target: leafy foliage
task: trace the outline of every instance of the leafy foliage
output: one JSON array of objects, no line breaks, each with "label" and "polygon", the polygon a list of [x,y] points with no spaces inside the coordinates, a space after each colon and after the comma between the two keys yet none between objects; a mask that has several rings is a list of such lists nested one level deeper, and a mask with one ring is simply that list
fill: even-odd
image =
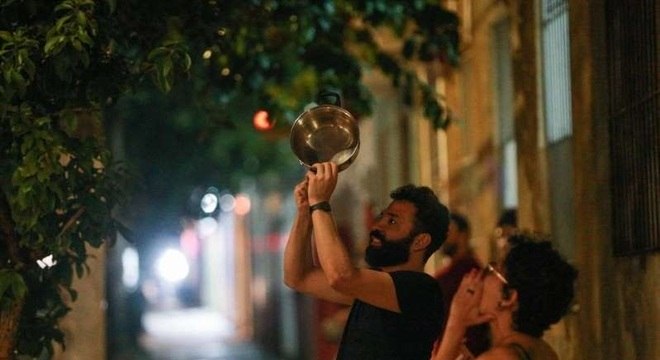
[{"label": "leafy foliage", "polygon": [[[305,1],[301,0],[213,0],[195,1],[173,0],[0,0],[0,291],[0,311],[13,301],[25,301],[18,334],[17,353],[33,356],[52,351],[52,342],[64,339],[56,323],[68,310],[61,296],[64,291],[76,300],[71,285],[74,276],[84,276],[87,246],[98,247],[117,230],[113,212],[129,198],[131,175],[139,175],[144,185],[141,200],[152,205],[141,218],[144,223],[163,216],[164,211],[178,217],[190,187],[210,182],[232,188],[244,177],[289,169],[288,146],[282,139],[295,117],[325,87],[340,89],[345,107],[358,116],[370,113],[371,95],[361,82],[363,68],[379,69],[390,77],[394,85],[421,96],[427,118],[438,128],[446,127],[447,117],[435,91],[418,78],[410,64],[431,61],[457,64],[457,18],[428,0]],[[124,123],[127,159],[137,174],[129,174],[124,166],[113,159],[104,132]],[[268,133],[257,133],[251,125],[253,112],[265,108],[278,126]],[[386,29],[401,41],[400,52],[382,50],[375,34]],[[35,261],[52,254],[58,264],[42,270]],[[167,207],[152,200],[163,199]]]}]

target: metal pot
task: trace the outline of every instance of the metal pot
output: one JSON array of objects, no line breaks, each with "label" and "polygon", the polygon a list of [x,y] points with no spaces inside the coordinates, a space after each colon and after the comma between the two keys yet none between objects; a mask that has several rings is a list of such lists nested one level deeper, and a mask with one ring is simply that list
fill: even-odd
[{"label": "metal pot", "polygon": [[[341,98],[339,94],[333,91],[322,91],[317,97],[317,105],[305,111],[295,120],[290,132],[290,145],[301,164],[309,168],[315,163],[331,161],[337,163],[339,171],[346,169],[355,159],[359,151],[360,142],[359,135],[359,128],[355,119],[347,110],[341,107]],[[333,103],[321,103],[328,98],[334,98]]]}]

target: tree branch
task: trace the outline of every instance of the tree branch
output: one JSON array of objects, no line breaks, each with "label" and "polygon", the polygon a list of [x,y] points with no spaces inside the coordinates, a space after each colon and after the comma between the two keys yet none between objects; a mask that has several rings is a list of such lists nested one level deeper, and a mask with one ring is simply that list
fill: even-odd
[{"label": "tree branch", "polygon": [[57,238],[61,237],[68,229],[72,227],[77,220],[82,216],[86,209],[85,207],[80,207],[76,212],[67,222],[62,228],[60,232],[58,233]]},{"label": "tree branch", "polygon": [[17,267],[21,267],[24,263],[21,258],[18,244],[18,240],[14,231],[15,225],[11,217],[11,210],[5,194],[4,192],[0,192],[0,231],[1,233],[0,238],[6,248],[11,262],[14,263]]}]

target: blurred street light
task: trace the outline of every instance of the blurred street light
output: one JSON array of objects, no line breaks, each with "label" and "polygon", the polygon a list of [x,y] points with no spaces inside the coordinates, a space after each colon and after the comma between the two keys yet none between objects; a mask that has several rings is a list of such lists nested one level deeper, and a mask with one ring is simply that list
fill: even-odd
[{"label": "blurred street light", "polygon": [[190,270],[188,262],[184,254],[176,249],[170,248],[165,250],[161,256],[158,259],[156,263],[156,272],[164,281],[171,283],[177,283],[185,279],[188,275]]},{"label": "blurred street light", "polygon": [[217,210],[219,202],[219,191],[214,187],[209,187],[201,198],[200,205],[201,210],[206,214],[211,214]]}]

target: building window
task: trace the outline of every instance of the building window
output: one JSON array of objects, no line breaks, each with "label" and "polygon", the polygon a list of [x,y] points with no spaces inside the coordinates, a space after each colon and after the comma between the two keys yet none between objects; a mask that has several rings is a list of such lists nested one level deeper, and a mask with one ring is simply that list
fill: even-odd
[{"label": "building window", "polygon": [[658,68],[660,53],[659,41],[660,35],[658,3],[652,0],[644,0],[628,2],[609,0],[605,2],[608,81],[609,101],[608,118],[610,134],[611,191],[612,203],[614,254],[621,256],[652,252],[660,249],[660,76]]},{"label": "building window", "polygon": [[547,141],[552,144],[572,135],[571,104],[569,33],[568,22],[568,8],[566,0],[543,0],[541,4],[542,8],[542,33],[543,89],[545,109],[545,117]]},{"label": "building window", "polygon": [[498,145],[501,164],[500,181],[501,208],[513,208],[518,206],[517,160],[514,127],[513,100],[513,80],[510,38],[511,34],[509,20],[506,19],[497,23],[493,27],[493,46],[492,50],[495,85],[495,100],[498,129]]},{"label": "building window", "polygon": [[567,0],[542,0],[540,4],[541,8],[541,67],[543,103],[543,117],[545,126],[546,156],[548,168],[548,182],[551,230],[556,247],[569,259],[573,258],[575,249],[574,196],[573,185],[572,148],[572,119],[570,50]]}]

